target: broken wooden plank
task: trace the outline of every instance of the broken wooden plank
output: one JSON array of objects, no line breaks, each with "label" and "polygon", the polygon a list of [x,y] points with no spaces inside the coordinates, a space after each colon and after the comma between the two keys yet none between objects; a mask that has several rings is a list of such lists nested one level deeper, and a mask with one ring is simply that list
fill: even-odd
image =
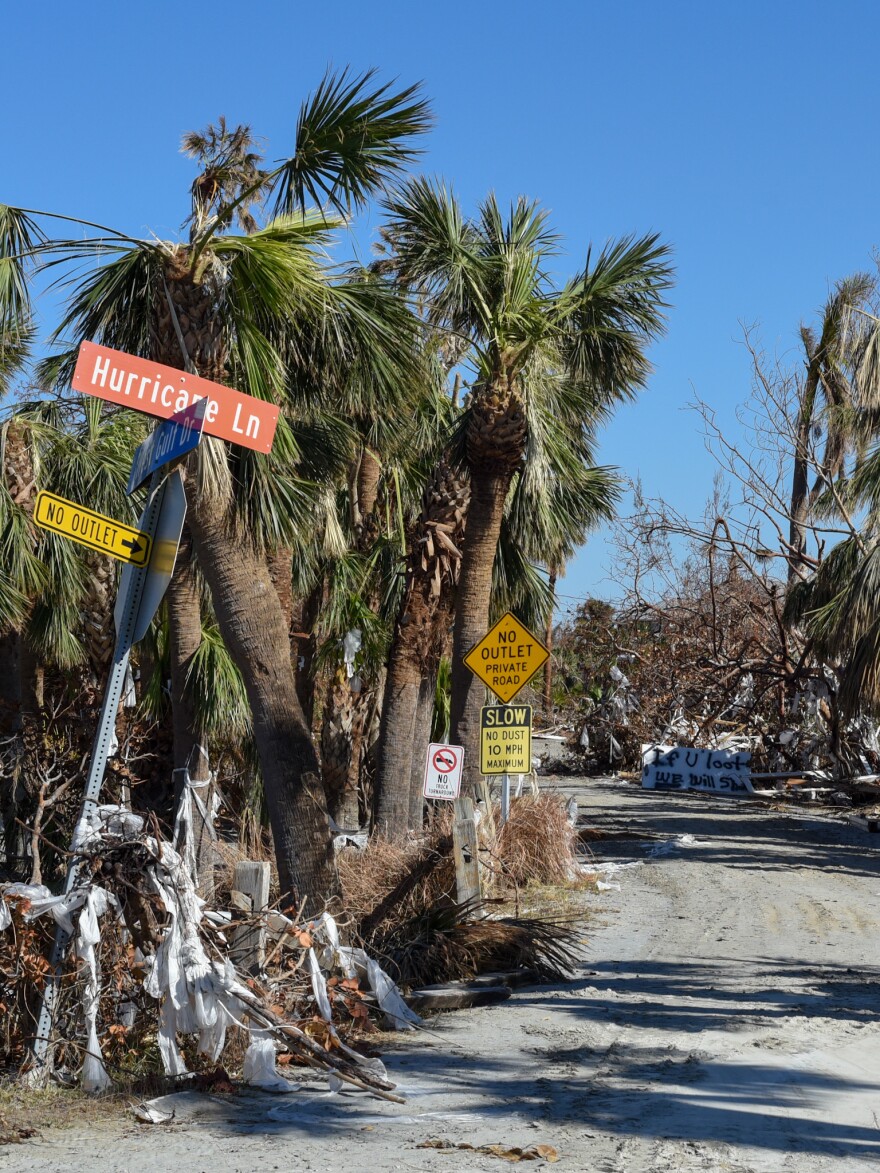
[{"label": "broken wooden plank", "polygon": [[249,972],[256,972],[265,962],[266,927],[262,917],[258,923],[253,920],[254,914],[263,914],[268,904],[270,877],[270,866],[268,862],[258,861],[240,861],[235,866],[231,904],[237,909],[250,911],[251,922],[238,925],[231,932],[230,957],[237,966]]}]

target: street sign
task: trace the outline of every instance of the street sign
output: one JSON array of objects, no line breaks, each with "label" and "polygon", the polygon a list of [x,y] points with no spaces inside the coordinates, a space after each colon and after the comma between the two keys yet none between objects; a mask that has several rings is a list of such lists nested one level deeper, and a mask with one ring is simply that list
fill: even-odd
[{"label": "street sign", "polygon": [[[114,614],[117,636],[87,774],[80,817],[76,826],[82,827],[97,805],[111,745],[115,735],[116,718],[123,693],[143,590],[150,577],[150,571],[128,564],[123,571],[119,598]],[[63,960],[70,937],[63,925],[58,924],[49,961],[50,969],[45,978],[42,1001],[32,1046],[34,1079],[44,1082],[51,1065],[51,1042],[57,1009]],[[178,470],[162,483],[156,473],[140,523],[152,547],[157,531],[157,522],[170,479],[181,479]],[[70,857],[64,891],[67,896],[77,887],[84,867],[84,860],[75,854]]]},{"label": "street sign", "polygon": [[423,794],[425,798],[454,801],[458,796],[460,788],[464,750],[459,746],[432,743],[428,746]]},{"label": "street sign", "polygon": [[152,540],[149,534],[46,491],[40,491],[36,499],[33,520],[40,527],[59,534],[87,547],[142,568],[148,563],[152,547]]},{"label": "street sign", "polygon": [[509,611],[489,631],[465,656],[464,663],[504,703],[509,702],[528,682],[549,657],[549,650]]},{"label": "street sign", "polygon": [[480,772],[485,775],[506,774],[510,773],[525,774],[531,771],[531,747],[532,707],[527,705],[496,705],[483,707],[481,711]]},{"label": "street sign", "polygon": [[186,454],[198,446],[200,442],[208,403],[207,399],[200,399],[159,424],[135,452],[126,492],[129,496],[140,487],[154,471]]},{"label": "street sign", "polygon": [[74,390],[166,419],[200,399],[207,399],[204,427],[205,433],[266,454],[272,449],[279,411],[277,406],[192,374],[86,341],[81,344],[72,383]]},{"label": "street sign", "polygon": [[[166,591],[172,576],[186,512],[186,497],[180,470],[175,469],[158,488],[158,514],[155,521],[152,558],[147,569],[138,571],[126,566],[121,575],[114,617],[117,631],[121,630],[130,583],[134,574],[142,575],[144,579],[132,628],[132,643],[137,642],[145,635]],[[149,502],[139,523],[143,525],[151,506]]]}]

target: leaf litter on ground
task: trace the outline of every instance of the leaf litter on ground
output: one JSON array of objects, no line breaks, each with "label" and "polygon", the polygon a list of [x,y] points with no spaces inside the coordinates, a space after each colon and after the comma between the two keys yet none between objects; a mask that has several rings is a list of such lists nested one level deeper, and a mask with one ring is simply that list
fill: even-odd
[{"label": "leaf litter on ground", "polygon": [[507,1147],[501,1144],[490,1144],[475,1146],[465,1142],[456,1143],[433,1137],[415,1146],[420,1149],[430,1149],[447,1152],[462,1150],[500,1158],[511,1163],[517,1163],[522,1161],[543,1160],[553,1164],[560,1159],[558,1151],[552,1145],[538,1144],[523,1148],[516,1146]]}]

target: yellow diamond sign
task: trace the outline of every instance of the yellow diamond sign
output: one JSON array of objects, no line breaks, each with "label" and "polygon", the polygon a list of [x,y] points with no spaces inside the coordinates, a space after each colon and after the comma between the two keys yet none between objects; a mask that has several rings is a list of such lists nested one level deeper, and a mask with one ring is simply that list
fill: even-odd
[{"label": "yellow diamond sign", "polygon": [[509,702],[528,682],[549,657],[549,650],[513,615],[508,611],[471,650],[464,659],[465,664],[504,703]]}]

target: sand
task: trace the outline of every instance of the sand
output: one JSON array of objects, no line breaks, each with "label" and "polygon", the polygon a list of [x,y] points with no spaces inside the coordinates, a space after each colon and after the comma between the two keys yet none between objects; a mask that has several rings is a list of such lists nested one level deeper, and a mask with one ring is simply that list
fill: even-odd
[{"label": "sand", "polygon": [[406,1105],[387,1104],[355,1094],[328,1095],[323,1084],[308,1080],[292,1095],[207,1096],[183,1093],[170,1098],[176,1120],[163,1126],[100,1119],[69,1129],[48,1129],[32,1141],[0,1150],[0,1167],[27,1173],[100,1173],[141,1170],[224,1173],[276,1170],[354,1171],[503,1169],[505,1161],[461,1150],[439,1152],[416,1147],[427,1139],[522,1146],[550,1144],[560,1153],[558,1168],[609,1173],[676,1170],[853,1173],[880,1167],[880,839],[834,819],[776,812],[751,800],[660,794],[610,780],[565,780],[562,789],[577,796],[582,815],[613,836],[593,844],[598,865],[637,864],[604,874],[608,889],[586,898],[592,917],[584,969],[570,985],[521,989],[503,1005],[441,1016],[416,1037],[394,1036],[386,1046],[386,1064],[408,1097]]}]

